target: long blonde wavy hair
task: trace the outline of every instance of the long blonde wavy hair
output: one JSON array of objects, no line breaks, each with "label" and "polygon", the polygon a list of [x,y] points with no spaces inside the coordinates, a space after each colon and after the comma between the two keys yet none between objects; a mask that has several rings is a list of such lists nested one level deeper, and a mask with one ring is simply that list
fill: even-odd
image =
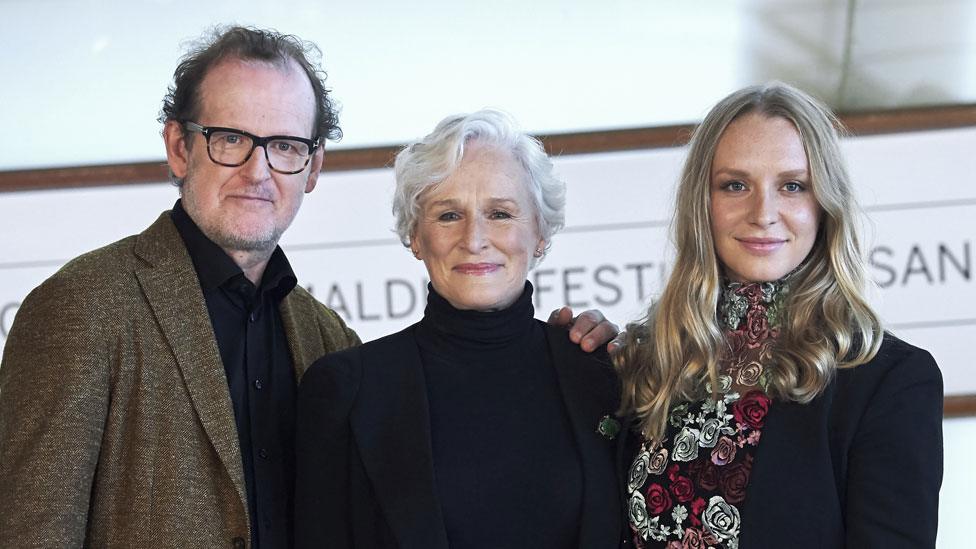
[{"label": "long blonde wavy hair", "polygon": [[836,369],[853,367],[873,359],[884,335],[880,319],[869,305],[865,294],[868,283],[858,232],[861,213],[854,198],[837,139],[843,127],[826,106],[796,88],[776,82],[765,85],[749,87],[729,95],[712,108],[693,134],[678,188],[672,228],[676,254],[674,267],[659,299],[651,305],[644,319],[628,326],[625,347],[614,359],[622,380],[621,413],[634,417],[646,438],[659,439],[664,436],[667,417],[672,403],[701,397],[705,380],[718,387],[718,361],[725,342],[716,312],[721,290],[721,265],[715,251],[711,229],[710,180],[713,157],[720,138],[730,122],[749,112],[790,120],[801,135],[810,169],[812,191],[823,212],[817,237],[810,254],[793,275],[770,371],[770,397],[807,403],[826,388]]}]

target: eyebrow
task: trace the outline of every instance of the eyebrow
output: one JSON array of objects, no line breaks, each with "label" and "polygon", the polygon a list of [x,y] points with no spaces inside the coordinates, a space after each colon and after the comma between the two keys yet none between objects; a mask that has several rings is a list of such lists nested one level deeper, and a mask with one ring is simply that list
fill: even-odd
[{"label": "eyebrow", "polygon": [[[461,202],[456,199],[450,198],[446,198],[430,202],[426,207],[459,207]],[[493,197],[489,199],[489,204],[493,206],[500,205],[513,205],[517,206],[518,202],[514,198],[500,197]]]},{"label": "eyebrow", "polygon": [[[745,171],[728,168],[722,168],[713,173],[712,177],[723,175],[740,178],[748,178],[751,174]],[[796,177],[805,176],[809,173],[807,169],[797,169],[793,170],[787,170],[779,173],[778,176],[782,178],[785,177]]]}]

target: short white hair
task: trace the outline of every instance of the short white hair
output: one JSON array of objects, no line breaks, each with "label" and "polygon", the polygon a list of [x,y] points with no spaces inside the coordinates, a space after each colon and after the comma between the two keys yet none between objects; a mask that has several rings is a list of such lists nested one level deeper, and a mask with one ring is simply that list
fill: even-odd
[{"label": "short white hair", "polygon": [[395,229],[403,245],[408,247],[421,213],[420,199],[424,192],[442,182],[454,172],[461,162],[467,142],[472,141],[510,152],[525,171],[529,194],[532,199],[539,234],[546,244],[543,254],[548,251],[552,236],[565,225],[565,184],[553,174],[553,164],[539,140],[521,131],[511,116],[499,110],[485,109],[470,114],[452,115],[442,120],[429,135],[401,150],[396,157],[394,166],[396,186],[393,202],[393,212],[396,219]]}]

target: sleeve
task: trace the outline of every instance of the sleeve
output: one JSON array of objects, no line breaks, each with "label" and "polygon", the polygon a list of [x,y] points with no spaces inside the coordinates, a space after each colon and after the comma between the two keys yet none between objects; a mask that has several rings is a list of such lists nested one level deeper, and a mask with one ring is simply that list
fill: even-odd
[{"label": "sleeve", "polygon": [[868,547],[905,548],[935,547],[938,513],[938,501],[943,471],[942,415],[943,401],[942,376],[932,356],[924,350],[906,346],[907,350],[881,380],[870,400],[853,439],[849,457],[846,511],[847,547]]},{"label": "sleeve", "polygon": [[303,377],[298,392],[296,444],[295,540],[297,549],[327,547],[352,547],[350,503],[351,499],[349,474],[352,439],[349,417],[359,387],[361,368],[358,363],[358,351],[328,355],[312,365]]},{"label": "sleeve", "polygon": [[343,345],[342,349],[346,348],[358,346],[362,344],[362,342],[357,333],[344,322],[341,317],[334,311],[330,311],[342,328]]},{"label": "sleeve", "polygon": [[321,334],[327,352],[334,352],[361,345],[362,342],[356,332],[347,325],[339,314],[317,301],[315,301],[314,306],[317,312]]},{"label": "sleeve", "polygon": [[72,284],[56,275],[30,294],[21,305],[7,340],[0,369],[0,489],[4,502],[0,517],[0,547],[81,547],[85,541],[91,492],[109,401],[110,371],[108,347],[102,334],[104,324],[90,304]]}]

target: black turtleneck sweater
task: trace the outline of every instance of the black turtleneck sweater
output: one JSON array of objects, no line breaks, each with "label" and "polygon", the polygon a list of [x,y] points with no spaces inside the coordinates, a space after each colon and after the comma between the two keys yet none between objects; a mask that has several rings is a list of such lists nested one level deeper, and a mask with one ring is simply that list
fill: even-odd
[{"label": "black turtleneck sweater", "polygon": [[549,354],[543,324],[533,318],[532,287],[528,282],[524,292],[512,306],[499,312],[458,311],[430,287],[427,307],[415,333],[420,348],[427,385],[436,488],[452,549],[515,547],[550,548],[578,547],[582,477],[579,455]]}]

